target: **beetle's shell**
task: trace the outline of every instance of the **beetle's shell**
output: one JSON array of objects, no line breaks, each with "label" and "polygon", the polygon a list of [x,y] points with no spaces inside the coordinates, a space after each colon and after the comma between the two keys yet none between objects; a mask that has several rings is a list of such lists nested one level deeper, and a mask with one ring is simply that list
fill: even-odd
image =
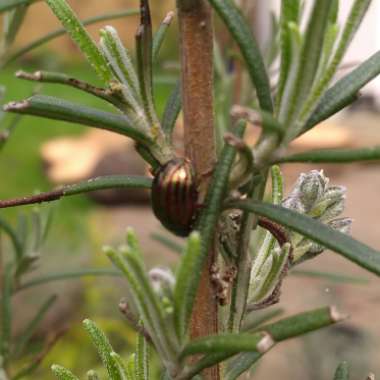
[{"label": "beetle's shell", "polygon": [[152,186],[152,207],[155,215],[167,229],[180,236],[187,236],[191,232],[197,209],[197,204],[198,192],[193,168],[189,160],[181,158],[175,158],[159,168],[155,174]]}]

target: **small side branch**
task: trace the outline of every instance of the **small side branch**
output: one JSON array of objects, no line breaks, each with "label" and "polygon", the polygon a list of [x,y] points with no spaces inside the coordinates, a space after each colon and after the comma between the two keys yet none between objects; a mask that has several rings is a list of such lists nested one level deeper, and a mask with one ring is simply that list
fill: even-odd
[{"label": "small side branch", "polygon": [[33,73],[29,73],[21,70],[16,73],[16,77],[21,79],[38,82],[45,83],[49,83],[60,84],[68,86],[85,92],[95,96],[104,100],[114,105],[118,108],[126,107],[119,98],[110,90],[94,86],[88,83],[66,75],[61,73],[52,72],[44,71],[37,71]]},{"label": "small side branch", "polygon": [[36,195],[6,200],[0,200],[0,208],[6,208],[24,205],[34,204],[58,200],[62,197],[75,195],[94,191],[118,188],[135,188],[150,189],[152,180],[150,178],[141,176],[105,176],[91,179],[72,185],[63,186],[62,188],[47,192],[41,193]]}]

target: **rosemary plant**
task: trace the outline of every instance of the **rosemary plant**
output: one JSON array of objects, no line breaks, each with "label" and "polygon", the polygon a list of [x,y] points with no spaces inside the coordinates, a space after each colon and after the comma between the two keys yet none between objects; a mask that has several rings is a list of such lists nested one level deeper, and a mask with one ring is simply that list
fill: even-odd
[{"label": "rosemary plant", "polygon": [[[157,269],[147,274],[137,237],[129,228],[125,242],[117,248],[106,247],[105,252],[128,282],[128,297],[120,305],[120,309],[139,334],[139,344],[135,356],[125,360],[116,354],[102,332],[90,321],[83,322],[99,353],[110,379],[149,379],[147,345],[151,345],[160,357],[164,378],[184,380],[202,376],[206,379],[235,379],[248,370],[277,343],[341,321],[345,317],[331,305],[271,322],[272,314],[252,326],[250,321],[255,312],[280,301],[281,286],[287,275],[300,263],[322,253],[327,248],[375,274],[380,276],[380,253],[348,235],[352,219],[340,216],[344,210],[345,188],[330,185],[322,170],[302,174],[292,192],[284,198],[282,173],[276,164],[287,162],[345,162],[380,159],[380,148],[373,147],[356,150],[320,150],[291,154],[288,149],[290,142],[355,101],[361,88],[380,73],[380,51],[336,82],[334,76],[372,0],[355,0],[344,25],[340,27],[337,22],[339,0],[315,0],[309,18],[303,23],[302,0],[282,0],[281,13],[275,40],[279,40],[280,74],[272,91],[266,62],[274,62],[273,58],[264,60],[245,17],[232,0],[177,0],[181,40],[182,79],[168,100],[164,115],[160,120],[155,108],[152,71],[172,13],[153,34],[148,0],[141,0],[141,21],[136,36],[135,60],[123,45],[116,30],[110,26],[100,30],[100,42],[96,45],[65,0],[45,0],[103,83],[104,87],[95,87],[59,72],[18,73],[19,78],[71,86],[100,98],[114,106],[115,113],[102,111],[61,99],[38,95],[4,105],[4,111],[77,123],[118,133],[134,140],[137,152],[152,166],[153,189],[159,192],[153,207],[165,226],[189,220],[186,212],[196,210],[187,227],[192,231],[183,247],[174,246],[182,253],[176,272]],[[247,100],[235,105],[232,97],[217,98],[225,111],[214,128],[212,89],[212,35],[210,6],[214,9],[228,29],[239,50],[252,86]],[[121,176],[100,178],[30,197],[1,201],[0,208],[42,202],[102,188],[131,187],[151,188],[152,178]],[[178,158],[172,143],[172,133],[183,102],[186,158]],[[225,69],[225,56],[216,48],[216,67],[223,88],[230,88],[234,76]],[[261,128],[261,136],[253,147],[244,140],[247,121]],[[54,364],[53,371],[62,380],[78,379],[68,370]],[[348,379],[348,370],[344,362],[337,369],[335,379]],[[268,180],[272,182],[271,201],[263,201]],[[98,379],[97,375],[91,370],[87,378]],[[196,197],[189,195],[195,187]]]}]

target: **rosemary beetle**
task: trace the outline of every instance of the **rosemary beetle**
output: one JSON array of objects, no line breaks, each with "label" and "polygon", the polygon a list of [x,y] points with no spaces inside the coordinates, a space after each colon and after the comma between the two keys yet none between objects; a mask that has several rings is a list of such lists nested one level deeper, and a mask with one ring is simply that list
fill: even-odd
[{"label": "rosemary beetle", "polygon": [[169,161],[158,169],[155,173],[152,188],[152,193],[151,198],[153,211],[155,215],[165,227],[178,236],[188,236],[192,229],[193,223],[195,219],[197,208],[198,192],[194,170],[189,159],[181,158],[176,158]]}]

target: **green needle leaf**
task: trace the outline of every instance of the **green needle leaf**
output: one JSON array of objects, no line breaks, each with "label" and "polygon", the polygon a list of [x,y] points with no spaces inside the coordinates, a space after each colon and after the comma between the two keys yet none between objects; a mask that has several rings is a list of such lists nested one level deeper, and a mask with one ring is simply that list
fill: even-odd
[{"label": "green needle leaf", "polygon": [[60,380],[79,380],[79,378],[75,376],[72,372],[61,366],[57,365],[52,365],[52,367],[51,368],[55,376]]},{"label": "green needle leaf", "polygon": [[85,29],[80,21],[65,0],[46,0],[46,2],[67,31],[67,32],[83,53],[101,80],[108,84],[112,78],[112,73],[110,70],[104,57],[93,40]]},{"label": "green needle leaf", "polygon": [[23,290],[36,286],[43,285],[52,282],[76,279],[84,277],[101,276],[120,277],[121,275],[119,271],[103,269],[87,269],[83,270],[72,271],[59,273],[53,273],[35,278],[27,281],[19,286],[16,290],[17,292]]},{"label": "green needle leaf", "polygon": [[331,81],[348,48],[360,25],[372,1],[373,0],[356,0],[352,6],[350,13],[348,17],[337,48],[330,62],[319,83],[315,84],[313,89],[304,107],[303,114],[301,117],[308,114],[317,100],[318,100]]},{"label": "green needle leaf", "polygon": [[57,98],[48,96],[35,95],[28,99],[20,102],[12,102],[4,106],[4,110],[8,112],[38,116],[58,120],[81,124],[93,127],[107,130],[130,137],[136,141],[143,144],[149,144],[150,140],[146,131],[136,127],[133,122],[125,115],[119,115],[98,110],[97,109],[81,105]]},{"label": "green needle leaf", "polygon": [[119,369],[114,360],[111,356],[113,349],[106,336],[98,327],[93,321],[87,319],[83,321],[84,327],[91,337],[94,345],[97,350],[100,357],[103,363],[107,370],[110,379],[115,380],[123,380],[119,373]]},{"label": "green needle leaf", "polygon": [[149,348],[145,338],[143,335],[139,334],[138,336],[136,352],[135,357],[135,380],[149,380]]},{"label": "green needle leaf", "polygon": [[253,212],[261,216],[263,216],[291,229],[332,250],[352,261],[356,263],[360,266],[380,276],[380,252],[354,239],[347,235],[334,230],[314,219],[291,210],[275,205],[258,202],[249,200],[231,203],[230,207],[237,208]]},{"label": "green needle leaf", "polygon": [[12,325],[12,307],[11,303],[12,299],[13,287],[14,273],[12,264],[8,264],[5,268],[5,273],[3,274],[2,283],[1,313],[0,324],[0,355],[3,359],[7,359],[10,352],[11,335]]},{"label": "green needle leaf", "polygon": [[198,276],[195,270],[198,270],[197,264],[200,252],[201,240],[198,232],[193,232],[188,239],[186,249],[181,261],[176,278],[176,282],[174,292],[174,304],[175,312],[174,314],[177,332],[178,336],[183,339],[187,331],[188,323],[190,318],[196,291],[196,289],[193,284],[197,282]]},{"label": "green needle leaf", "polygon": [[314,7],[310,16],[300,56],[297,75],[290,99],[290,108],[286,120],[287,125],[298,115],[302,102],[304,102],[313,84],[317,71],[324,39],[325,31],[327,27],[328,16],[333,2],[330,0],[316,0],[314,3]]},{"label": "green needle leaf", "polygon": [[235,40],[240,49],[246,63],[251,80],[256,89],[258,99],[260,106],[262,109],[271,113],[273,112],[273,107],[270,87],[268,75],[265,67],[263,58],[255,40],[251,30],[240,11],[231,0],[209,0],[209,2],[224,22]]},{"label": "green needle leaf", "polygon": [[307,120],[302,129],[302,133],[305,132],[350,104],[357,98],[359,90],[365,85],[380,74],[380,52],[377,52],[347,75],[341,79],[323,95],[317,107],[308,120]]},{"label": "green needle leaf", "polygon": [[171,23],[174,16],[174,12],[169,12],[166,16],[153,36],[152,49],[153,63],[157,60],[160,50],[161,47],[166,36],[166,34],[169,28]]},{"label": "green needle leaf", "polygon": [[[5,58],[5,62],[1,63],[0,67],[4,67],[18,58],[42,45],[47,43],[54,39],[66,34],[66,28],[60,28],[53,31],[40,38],[37,39],[23,47],[13,52]],[[135,9],[128,10],[120,10],[115,12],[109,13],[85,19],[82,22],[83,25],[91,25],[97,23],[116,19],[134,15],[139,14],[139,10]]]},{"label": "green needle leaf", "polygon": [[292,38],[289,32],[289,23],[298,23],[300,10],[300,0],[283,0],[281,4],[280,31],[280,38],[281,58],[280,73],[277,96],[276,99],[276,108],[278,109],[281,102],[282,97],[288,77],[290,71],[290,67],[292,63]]},{"label": "green needle leaf", "polygon": [[376,146],[371,148],[351,149],[329,149],[313,150],[305,152],[298,153],[280,158],[275,162],[279,162],[283,163],[285,162],[292,163],[304,162],[313,163],[349,163],[361,161],[365,161],[380,160],[380,146]]},{"label": "green needle leaf", "polygon": [[338,367],[335,373],[334,380],[349,380],[349,370],[348,363],[346,362],[342,362]]},{"label": "green needle leaf", "polygon": [[162,118],[162,128],[166,135],[169,140],[171,140],[173,131],[180,112],[182,108],[181,87],[181,83],[179,79],[174,88],[167,101],[164,112]]}]

